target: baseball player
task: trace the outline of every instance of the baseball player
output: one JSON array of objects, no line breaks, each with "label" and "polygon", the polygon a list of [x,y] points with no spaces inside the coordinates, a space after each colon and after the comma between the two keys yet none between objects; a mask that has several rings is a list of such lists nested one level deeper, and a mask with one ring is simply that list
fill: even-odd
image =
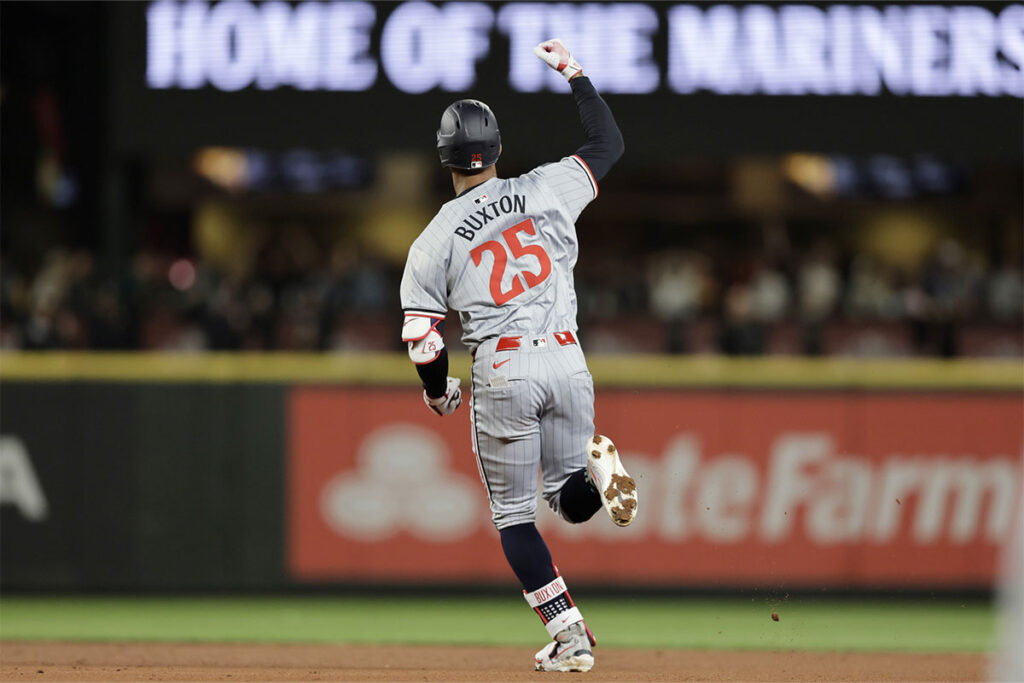
[{"label": "baseball player", "polygon": [[451,415],[461,404],[460,379],[449,377],[442,325],[448,308],[459,311],[464,341],[473,354],[471,411],[472,443],[505,556],[524,589],[526,600],[541,618],[553,640],[535,655],[536,671],[586,671],[592,668],[594,638],[569,594],[535,525],[539,467],[542,474],[542,495],[553,510],[570,523],[583,523],[603,506],[617,526],[630,525],[637,511],[637,491],[609,438],[594,434],[593,382],[577,337],[573,270],[579,251],[574,221],[599,192],[597,183],[624,151],[622,138],[611,112],[564,44],[556,39],[539,44],[534,53],[569,81],[586,135],[586,142],[572,155],[515,178],[498,178],[495,165],[502,150],[497,120],[487,104],[471,99],[456,101],[444,111],[436,138],[442,167],[450,167],[456,198],[446,203],[411,246],[402,281],[403,335],[423,383],[425,405],[439,416]]}]

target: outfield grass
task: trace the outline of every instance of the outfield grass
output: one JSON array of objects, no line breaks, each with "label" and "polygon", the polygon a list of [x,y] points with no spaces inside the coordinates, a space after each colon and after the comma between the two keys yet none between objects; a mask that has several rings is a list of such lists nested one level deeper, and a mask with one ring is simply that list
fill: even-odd
[{"label": "outfield grass", "polygon": [[[538,621],[521,599],[485,599],[306,597],[163,597],[157,598],[57,597],[6,597],[0,600],[0,639],[350,643],[468,644],[533,646],[546,637]],[[990,605],[975,602],[835,601],[740,599],[606,599],[578,594],[578,601],[601,646],[615,647],[871,651],[987,651],[993,646],[994,614]],[[773,611],[781,616],[777,623],[769,618]]]}]

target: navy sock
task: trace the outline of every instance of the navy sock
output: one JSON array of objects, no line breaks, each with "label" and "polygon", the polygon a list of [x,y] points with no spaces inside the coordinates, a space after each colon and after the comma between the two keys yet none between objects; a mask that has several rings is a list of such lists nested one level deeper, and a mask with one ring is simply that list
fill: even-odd
[{"label": "navy sock", "polygon": [[565,516],[573,523],[581,523],[590,519],[601,507],[600,495],[587,478],[585,470],[581,469],[573,473],[563,486],[559,494],[559,505]]},{"label": "navy sock", "polygon": [[509,564],[526,591],[532,592],[547,585],[557,577],[553,565],[550,553],[543,539],[533,523],[527,523],[504,528],[499,531],[503,550]]}]

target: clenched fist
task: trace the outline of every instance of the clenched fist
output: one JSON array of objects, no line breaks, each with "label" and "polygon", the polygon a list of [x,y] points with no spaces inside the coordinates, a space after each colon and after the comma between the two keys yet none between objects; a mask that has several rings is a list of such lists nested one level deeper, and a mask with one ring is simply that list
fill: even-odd
[{"label": "clenched fist", "polygon": [[438,415],[443,416],[452,415],[461,403],[460,379],[456,378],[448,377],[446,390],[444,395],[436,398],[432,398],[427,395],[425,390],[423,394],[424,401],[428,408]]},{"label": "clenched fist", "polygon": [[568,81],[582,73],[582,67],[571,55],[568,49],[560,39],[555,38],[542,42],[534,48],[535,54],[564,77]]}]

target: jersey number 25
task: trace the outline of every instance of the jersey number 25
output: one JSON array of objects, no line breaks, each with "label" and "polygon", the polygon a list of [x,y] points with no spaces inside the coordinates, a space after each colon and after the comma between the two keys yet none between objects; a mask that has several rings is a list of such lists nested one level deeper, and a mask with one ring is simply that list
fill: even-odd
[{"label": "jersey number 25", "polygon": [[[548,255],[541,245],[523,245],[516,233],[524,232],[530,235],[536,234],[532,219],[527,219],[503,231],[502,235],[505,245],[496,240],[488,241],[473,249],[470,253],[475,266],[480,267],[484,251],[492,252],[494,260],[489,282],[490,292],[495,304],[500,306],[523,293],[527,289],[531,288],[541,283],[551,274],[551,263]],[[528,255],[537,258],[540,266],[540,272],[522,271],[513,276],[510,288],[504,292],[501,288],[505,270],[508,263],[506,245],[514,260]]]}]

